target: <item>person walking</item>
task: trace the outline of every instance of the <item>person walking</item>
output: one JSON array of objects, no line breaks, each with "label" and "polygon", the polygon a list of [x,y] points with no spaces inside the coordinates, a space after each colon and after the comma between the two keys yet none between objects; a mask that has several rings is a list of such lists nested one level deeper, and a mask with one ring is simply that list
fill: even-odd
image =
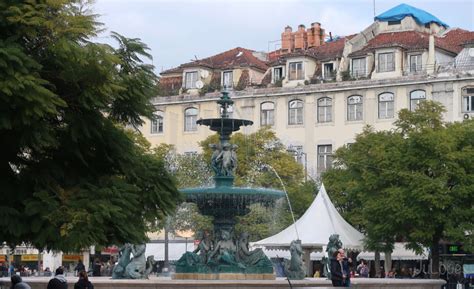
[{"label": "person walking", "polygon": [[23,282],[22,278],[16,274],[11,276],[11,289],[31,289],[30,285],[29,285],[25,282]]},{"label": "person walking", "polygon": [[92,283],[88,280],[88,277],[87,272],[84,271],[80,271],[79,274],[79,278],[78,282],[75,283],[74,288],[75,289],[94,289],[94,287]]},{"label": "person walking", "polygon": [[67,281],[64,275],[64,271],[62,267],[58,267],[56,270],[55,275],[55,277],[53,278],[48,282],[47,289],[66,289],[68,288]]},{"label": "person walking", "polygon": [[78,274],[82,271],[85,271],[85,266],[82,261],[80,258],[77,264],[74,269],[75,272],[76,270],[76,274]]}]

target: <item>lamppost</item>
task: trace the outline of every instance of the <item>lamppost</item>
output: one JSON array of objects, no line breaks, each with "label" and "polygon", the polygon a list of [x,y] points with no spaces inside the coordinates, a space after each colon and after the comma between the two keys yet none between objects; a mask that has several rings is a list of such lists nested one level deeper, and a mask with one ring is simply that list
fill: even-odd
[{"label": "lamppost", "polygon": [[288,152],[293,154],[294,155],[299,159],[302,156],[304,156],[304,172],[305,182],[307,182],[307,153],[306,153],[301,150],[296,149],[293,145],[290,145],[287,150]]},{"label": "lamppost", "polygon": [[185,249],[187,253],[187,244],[188,238],[192,237],[194,235],[194,231],[190,230],[184,230],[177,232],[177,235],[181,237],[185,238]]}]

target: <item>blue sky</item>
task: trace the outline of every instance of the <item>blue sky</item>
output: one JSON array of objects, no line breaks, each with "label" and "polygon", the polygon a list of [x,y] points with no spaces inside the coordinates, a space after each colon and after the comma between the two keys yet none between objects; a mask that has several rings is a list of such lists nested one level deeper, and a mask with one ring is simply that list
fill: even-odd
[{"label": "blue sky", "polygon": [[[335,35],[347,35],[359,32],[373,22],[374,10],[374,0],[311,0],[220,0],[189,0],[185,1],[175,0],[97,0],[93,7],[94,12],[101,15],[99,21],[105,24],[106,29],[96,41],[111,43],[109,35],[111,30],[132,38],[139,38],[150,47],[157,73],[163,70],[178,66],[195,58],[204,58],[239,46],[260,51],[273,50],[278,47],[274,41],[280,39],[281,33],[286,25],[291,25],[295,31],[300,23],[308,27],[313,22],[320,22],[323,28]],[[375,11],[377,15],[401,3],[405,3],[427,11],[451,26],[474,31],[474,0],[423,0],[387,1],[375,0]]]}]

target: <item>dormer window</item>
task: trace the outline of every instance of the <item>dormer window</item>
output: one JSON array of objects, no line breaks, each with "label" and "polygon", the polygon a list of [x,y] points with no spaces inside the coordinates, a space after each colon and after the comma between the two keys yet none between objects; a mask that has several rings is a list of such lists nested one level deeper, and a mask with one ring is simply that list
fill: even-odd
[{"label": "dormer window", "polygon": [[198,72],[196,71],[192,72],[186,72],[185,75],[185,88],[188,89],[192,89],[196,88],[196,83],[198,80]]},{"label": "dormer window", "polygon": [[304,79],[303,66],[303,62],[299,61],[301,62],[290,62],[289,65],[289,80],[302,80]]},{"label": "dormer window", "polygon": [[273,70],[273,83],[275,83],[283,79],[284,75],[283,74],[283,67],[275,67]]},{"label": "dormer window", "polygon": [[394,57],[394,53],[392,52],[390,53],[382,53],[378,54],[378,72],[387,72],[394,71],[395,69]]},{"label": "dormer window", "polygon": [[223,74],[222,80],[222,84],[224,88],[232,88],[233,86],[233,72],[231,71],[224,71]]},{"label": "dormer window", "polygon": [[410,55],[410,72],[418,72],[422,70],[422,56],[421,54],[417,54],[415,55]]},{"label": "dormer window", "polygon": [[366,59],[365,57],[363,58],[358,58],[352,59],[352,77],[358,78],[359,77],[365,77],[366,75]]}]

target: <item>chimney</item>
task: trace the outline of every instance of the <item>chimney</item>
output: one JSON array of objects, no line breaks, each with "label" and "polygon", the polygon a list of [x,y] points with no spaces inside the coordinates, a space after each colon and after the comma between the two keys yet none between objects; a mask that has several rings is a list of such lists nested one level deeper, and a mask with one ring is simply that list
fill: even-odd
[{"label": "chimney", "polygon": [[302,24],[298,26],[298,31],[294,33],[294,46],[295,50],[297,49],[301,49],[303,50],[307,48],[307,33],[305,29],[305,25]]},{"label": "chimney", "polygon": [[322,45],[324,42],[324,29],[321,29],[321,24],[318,22],[314,22],[311,24],[311,28],[308,28],[307,30],[308,48],[312,47],[316,47]]},{"label": "chimney", "polygon": [[293,51],[294,49],[294,37],[292,32],[292,28],[290,26],[286,26],[284,31],[281,35],[282,49],[281,47],[282,53],[289,53]]},{"label": "chimney", "polygon": [[430,74],[434,73],[435,69],[436,62],[435,59],[435,39],[433,34],[432,33],[429,37],[428,57],[427,61],[427,65],[426,70],[427,68],[427,73]]}]

